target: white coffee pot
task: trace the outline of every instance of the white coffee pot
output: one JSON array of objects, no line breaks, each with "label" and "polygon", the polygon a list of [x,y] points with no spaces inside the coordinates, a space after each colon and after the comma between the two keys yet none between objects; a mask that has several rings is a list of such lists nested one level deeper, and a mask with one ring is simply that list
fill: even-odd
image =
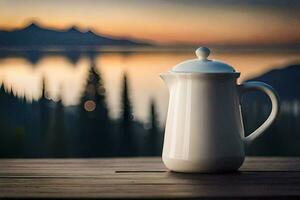
[{"label": "white coffee pot", "polygon": [[[274,89],[270,86],[262,82],[247,82],[240,85],[237,84],[237,79],[241,74],[235,71],[231,66],[219,61],[207,59],[210,52],[209,48],[201,47],[196,50],[197,59],[190,60],[180,63],[167,72],[160,75],[168,87],[170,96],[166,125],[162,158],[165,165],[168,169],[178,172],[222,172],[236,170],[242,165],[245,157],[244,148],[249,145],[269,127],[273,122],[279,110],[279,99]],[[263,124],[247,137],[244,136],[244,130],[242,120],[240,98],[243,93],[253,90],[258,90],[267,94],[271,101],[272,105],[272,109],[269,116]]]}]

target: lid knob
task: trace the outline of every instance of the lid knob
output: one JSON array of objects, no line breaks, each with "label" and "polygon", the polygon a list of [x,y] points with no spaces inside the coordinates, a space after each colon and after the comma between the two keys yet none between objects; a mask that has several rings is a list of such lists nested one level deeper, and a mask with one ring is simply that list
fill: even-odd
[{"label": "lid knob", "polygon": [[207,56],[208,57],[210,53],[210,49],[206,47],[199,47],[195,52],[198,58],[198,59],[203,60],[207,60]]}]

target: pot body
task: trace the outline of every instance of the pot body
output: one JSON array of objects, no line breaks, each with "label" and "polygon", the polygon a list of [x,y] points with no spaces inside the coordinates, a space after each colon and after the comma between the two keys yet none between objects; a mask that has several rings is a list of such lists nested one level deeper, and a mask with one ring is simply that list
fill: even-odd
[{"label": "pot body", "polygon": [[245,156],[243,140],[244,136],[239,99],[238,89],[236,80],[240,73],[226,74],[209,74],[175,73],[169,72],[161,75],[168,86],[170,95],[166,125],[162,159],[167,168],[173,171],[182,172],[220,172],[236,170],[242,165]]}]

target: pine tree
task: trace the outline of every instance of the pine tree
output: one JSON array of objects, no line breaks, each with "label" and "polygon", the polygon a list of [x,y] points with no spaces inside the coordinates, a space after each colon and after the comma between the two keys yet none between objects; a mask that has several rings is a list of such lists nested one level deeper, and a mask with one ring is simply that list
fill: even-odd
[{"label": "pine tree", "polygon": [[133,119],[132,108],[131,103],[129,97],[129,92],[127,76],[128,75],[124,74],[123,81],[122,101],[122,116],[123,122],[127,123],[129,124]]},{"label": "pine tree", "polygon": [[105,90],[99,71],[96,70],[96,65],[93,58],[91,58],[91,65],[87,82],[84,92],[81,99],[81,132],[84,145],[82,151],[85,156],[107,156],[111,152],[108,140],[111,134],[110,127],[110,122],[108,114],[108,109],[106,103],[105,94]]},{"label": "pine tree", "polygon": [[54,135],[53,140],[52,146],[52,150],[54,157],[66,157],[67,155],[67,144],[65,132],[65,121],[64,116],[65,118],[64,112],[64,108],[61,98],[57,103],[56,101],[55,110],[55,122],[53,134]]},{"label": "pine tree", "polygon": [[26,131],[25,124],[25,110],[21,100],[20,100],[15,96],[16,92],[16,90],[14,93],[11,87],[8,91],[3,88],[1,90],[1,99],[2,104],[1,113],[4,117],[4,125],[5,127],[2,133],[2,135],[5,130],[6,140],[5,144],[6,146],[5,150],[6,152],[6,156],[11,157],[22,157],[24,152],[23,150],[24,148],[24,140]]},{"label": "pine tree", "polygon": [[125,156],[131,156],[135,154],[135,146],[133,141],[134,137],[133,116],[132,108],[129,96],[129,91],[127,75],[125,74],[124,73],[123,82],[122,96],[121,103],[121,107],[122,105],[121,112],[121,119],[120,128],[121,138],[120,155]]},{"label": "pine tree", "polygon": [[0,156],[1,158],[7,156],[8,152],[7,153],[8,146],[11,144],[8,144],[8,139],[11,134],[9,134],[6,112],[7,106],[7,96],[8,96],[4,88],[3,84],[1,85],[0,86],[0,110],[1,108],[0,117],[0,131],[1,129],[0,138]]},{"label": "pine tree", "polygon": [[40,138],[42,144],[41,147],[42,155],[46,155],[48,151],[48,153],[50,153],[51,145],[48,140],[51,138],[51,123],[53,119],[51,119],[51,116],[52,112],[51,112],[49,104],[52,102],[46,98],[46,81],[44,77],[42,80],[42,87],[41,96],[38,101],[37,104],[38,104],[35,109],[39,111],[38,112],[39,119],[36,120],[40,123],[38,123],[38,127]]},{"label": "pine tree", "polygon": [[157,118],[157,114],[156,107],[154,100],[151,100],[150,105],[150,110],[149,119],[150,123],[149,134],[149,139],[148,143],[150,148],[149,149],[149,154],[152,155],[159,155],[161,150],[161,137],[159,129],[159,123]]},{"label": "pine tree", "polygon": [[108,119],[108,111],[105,99],[105,89],[99,72],[96,71],[96,66],[95,62],[91,59],[91,65],[87,82],[86,87],[82,96],[81,102],[82,104],[82,108],[86,111],[88,112],[90,118],[100,117],[101,119],[106,120]]}]

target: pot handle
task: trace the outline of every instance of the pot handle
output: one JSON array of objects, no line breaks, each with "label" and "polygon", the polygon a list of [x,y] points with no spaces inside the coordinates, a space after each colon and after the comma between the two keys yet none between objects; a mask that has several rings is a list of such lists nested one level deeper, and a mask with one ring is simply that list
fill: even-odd
[{"label": "pot handle", "polygon": [[261,125],[254,131],[249,135],[243,139],[245,146],[248,146],[268,128],[274,121],[278,113],[279,109],[279,97],[276,91],[269,85],[263,82],[251,81],[252,82],[247,82],[242,84],[238,86],[239,94],[240,98],[245,92],[255,91],[256,90],[264,92],[270,99],[271,101],[272,107],[270,115],[268,117],[262,125]]}]

